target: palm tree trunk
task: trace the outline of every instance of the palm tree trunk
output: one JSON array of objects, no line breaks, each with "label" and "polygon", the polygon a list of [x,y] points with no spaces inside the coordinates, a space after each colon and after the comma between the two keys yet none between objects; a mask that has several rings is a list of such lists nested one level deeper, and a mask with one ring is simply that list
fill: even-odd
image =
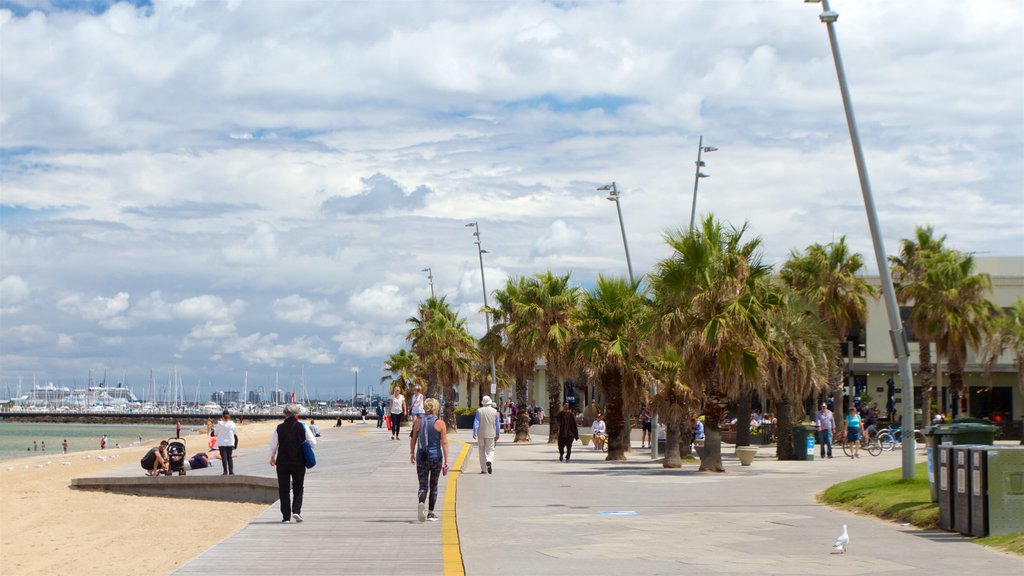
[{"label": "palm tree trunk", "polygon": [[516,380],[516,393],[517,407],[515,420],[514,424],[515,428],[515,443],[525,443],[530,441],[528,416],[525,408],[526,404],[524,400],[527,396],[527,378],[517,375]]},{"label": "palm tree trunk", "polygon": [[686,458],[692,454],[692,447],[694,433],[692,423],[692,414],[681,406],[681,416],[678,428],[680,433],[680,439],[679,452],[680,458]]},{"label": "palm tree trunk", "polygon": [[560,378],[547,370],[547,386],[549,406],[548,414],[552,416],[549,419],[549,433],[548,444],[557,444],[557,437],[559,430],[557,418],[552,417],[560,412],[561,385]]},{"label": "palm tree trunk", "polygon": [[919,368],[922,398],[922,425],[930,425],[932,416],[931,411],[931,405],[935,393],[934,384],[934,372],[931,360],[931,344],[928,340],[919,339]]},{"label": "palm tree trunk", "polygon": [[606,415],[608,442],[608,455],[605,460],[614,461],[626,460],[622,440],[623,420],[622,373],[616,368],[608,368],[601,373],[600,380],[606,403],[605,409]]},{"label": "palm tree trunk", "polygon": [[965,349],[950,351],[948,363],[952,412],[952,418],[956,418],[960,415],[961,397],[965,394],[963,373],[964,367],[964,356],[967,354]]},{"label": "palm tree trunk", "polygon": [[682,461],[680,456],[682,412],[678,406],[674,405],[670,408],[666,423],[666,441],[664,458],[663,463],[664,468],[682,468]]},{"label": "palm tree trunk", "polygon": [[784,397],[778,404],[777,429],[777,460],[796,460],[793,446],[792,432],[793,418],[793,403],[788,397]]},{"label": "palm tree trunk", "polygon": [[750,423],[752,408],[752,403],[753,389],[741,393],[737,403],[736,446],[750,446]]},{"label": "palm tree trunk", "polygon": [[722,442],[720,424],[725,414],[726,400],[721,391],[720,376],[716,368],[717,358],[713,356],[708,360],[707,366],[704,370],[704,384],[707,395],[704,403],[703,412],[705,416],[705,443],[701,458],[700,471],[725,472],[721,457],[721,446]]},{"label": "palm tree trunk", "polygon": [[448,397],[445,398],[443,419],[449,430],[457,430],[455,414],[455,400],[457,392],[457,384],[452,384],[449,389]]}]

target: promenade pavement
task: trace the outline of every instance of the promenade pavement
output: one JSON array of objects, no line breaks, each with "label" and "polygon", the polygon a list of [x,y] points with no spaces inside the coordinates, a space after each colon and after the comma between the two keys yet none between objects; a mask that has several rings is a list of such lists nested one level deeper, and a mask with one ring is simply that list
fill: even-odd
[{"label": "promenade pavement", "polygon": [[[510,434],[499,441],[493,474],[480,474],[475,444],[466,430],[451,434],[451,460],[462,454],[462,472],[442,479],[438,508],[441,522],[420,524],[415,517],[416,476],[408,457],[408,438],[397,443],[372,425],[323,429],[317,465],[306,477],[305,523],[282,525],[277,503],[243,529],[181,567],[175,574],[420,574],[661,574],[709,573],[714,574],[1021,574],[1024,561],[974,544],[956,534],[926,531],[832,509],[815,502],[815,494],[838,481],[900,466],[899,452],[853,460],[844,457],[806,462],[775,462],[773,449],[762,449],[752,466],[743,468],[725,447],[726,474],[697,473],[695,463],[688,463],[680,470],[667,470],[650,460],[648,450],[634,449],[626,462],[605,462],[603,454],[576,443],[571,463],[559,463],[556,446],[547,444],[546,427],[534,427],[530,444],[512,444]],[[269,473],[264,452],[256,450],[240,456],[236,471]],[[851,538],[848,554],[834,554],[831,546],[845,523]]]}]

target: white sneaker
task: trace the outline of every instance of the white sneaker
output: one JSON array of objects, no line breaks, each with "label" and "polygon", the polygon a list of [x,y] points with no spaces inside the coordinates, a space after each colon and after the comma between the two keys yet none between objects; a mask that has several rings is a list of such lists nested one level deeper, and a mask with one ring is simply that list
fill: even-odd
[{"label": "white sneaker", "polygon": [[292,519],[297,523],[301,523],[304,521],[300,514],[296,513],[292,514]]},{"label": "white sneaker", "polygon": [[432,522],[438,521],[438,517],[432,512],[428,514],[427,519],[428,520]]},{"label": "white sneaker", "polygon": [[426,515],[425,504],[424,502],[419,502],[417,508],[417,513],[419,522],[425,522],[427,517]]}]

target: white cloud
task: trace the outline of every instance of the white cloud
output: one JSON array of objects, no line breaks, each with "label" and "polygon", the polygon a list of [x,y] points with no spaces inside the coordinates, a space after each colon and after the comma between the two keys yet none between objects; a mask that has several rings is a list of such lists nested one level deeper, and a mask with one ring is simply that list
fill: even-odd
[{"label": "white cloud", "polygon": [[205,319],[225,321],[231,319],[244,310],[244,303],[240,300],[234,300],[227,304],[220,296],[203,295],[185,299],[172,306],[172,310],[177,317],[189,319]]},{"label": "white cloud", "polygon": [[408,301],[407,297],[398,286],[390,284],[377,284],[353,294],[349,299],[347,305],[350,311],[359,317],[377,319],[403,319],[409,316],[411,311],[414,311],[415,305]]},{"label": "white cloud", "polygon": [[276,243],[276,235],[269,225],[261,224],[243,243],[226,247],[223,252],[224,258],[227,262],[234,264],[253,264],[276,260],[278,256],[278,249]]},{"label": "white cloud", "polygon": [[88,300],[83,299],[82,295],[76,294],[59,299],[56,306],[65,313],[76,316],[88,321],[96,322],[101,326],[113,329],[121,329],[127,327],[127,319],[122,315],[128,310],[130,302],[130,295],[126,292],[120,292],[110,298],[98,296]]},{"label": "white cloud", "polygon": [[330,312],[330,305],[325,301],[315,302],[301,296],[293,294],[284,298],[276,299],[273,304],[274,315],[277,319],[287,322],[299,324],[313,324],[319,326],[329,327],[339,325],[342,321],[341,317]]},{"label": "white cloud", "polygon": [[21,305],[28,299],[30,292],[28,285],[20,276],[14,275],[9,275],[0,280],[0,313],[17,311]]}]

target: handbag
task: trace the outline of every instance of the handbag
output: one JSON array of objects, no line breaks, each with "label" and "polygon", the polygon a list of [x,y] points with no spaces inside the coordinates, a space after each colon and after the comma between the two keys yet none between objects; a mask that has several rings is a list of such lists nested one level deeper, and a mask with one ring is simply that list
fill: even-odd
[{"label": "handbag", "polygon": [[313,468],[316,464],[316,460],[314,451],[308,440],[303,440],[301,446],[303,451],[303,455],[305,463],[305,467],[308,469]]},{"label": "handbag", "polygon": [[[316,464],[316,459],[314,451],[308,440],[309,439],[304,439],[300,446],[301,446],[304,462],[307,469],[313,468]],[[304,423],[302,426],[304,435],[306,431],[306,427]]]}]

